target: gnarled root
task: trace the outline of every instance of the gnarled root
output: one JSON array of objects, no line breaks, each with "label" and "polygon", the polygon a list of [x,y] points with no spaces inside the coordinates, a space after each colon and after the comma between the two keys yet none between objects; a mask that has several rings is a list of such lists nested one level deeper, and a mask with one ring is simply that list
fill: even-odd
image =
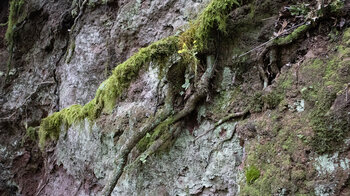
[{"label": "gnarled root", "polygon": [[[109,178],[109,179],[102,191],[101,195],[105,196],[109,196],[112,192],[116,185],[125,168],[128,155],[130,152],[143,137],[149,132],[153,130],[162,123],[165,122],[169,125],[171,125],[177,122],[189,114],[195,109],[197,104],[201,99],[205,98],[209,90],[209,81],[213,76],[215,68],[215,62],[214,56],[207,56],[207,66],[206,70],[199,81],[196,87],[196,91],[190,96],[182,110],[173,116],[169,115],[171,114],[170,110],[166,111],[164,115],[158,115],[153,118],[153,122],[148,123],[125,142],[125,143],[121,148],[116,158],[116,166]],[[147,156],[153,153],[167,140],[171,137],[172,133],[165,133],[165,136],[155,141],[143,154],[143,156]]]}]

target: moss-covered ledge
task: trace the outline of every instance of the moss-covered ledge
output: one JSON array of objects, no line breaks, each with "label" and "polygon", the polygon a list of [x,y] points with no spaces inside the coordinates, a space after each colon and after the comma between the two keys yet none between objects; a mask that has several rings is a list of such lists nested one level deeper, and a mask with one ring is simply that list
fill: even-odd
[{"label": "moss-covered ledge", "polygon": [[145,48],[140,49],[136,54],[123,63],[117,66],[113,71],[111,76],[101,84],[96,93],[95,98],[84,106],[78,105],[73,105],[49,116],[42,120],[39,131],[39,145],[42,149],[48,139],[57,140],[62,126],[67,129],[70,126],[75,122],[82,120],[86,118],[93,120],[99,117],[102,112],[108,113],[112,111],[116,103],[118,97],[122,94],[125,89],[127,89],[132,81],[137,78],[139,72],[143,67],[148,66],[150,61],[158,61],[159,69],[164,69],[162,62],[165,62],[161,60],[168,57],[172,54],[177,53],[178,37],[172,36],[156,42]]},{"label": "moss-covered ledge", "polygon": [[[234,7],[239,5],[238,0],[212,0],[188,29],[179,36],[171,36],[156,42],[145,48],[142,48],[135,54],[126,61],[115,68],[109,78],[101,84],[96,93],[95,98],[84,106],[78,105],[74,105],[53,114],[43,119],[39,129],[39,147],[44,148],[47,139],[57,140],[62,126],[67,128],[76,122],[85,118],[93,120],[99,117],[102,112],[108,113],[112,111],[116,104],[117,99],[130,84],[137,77],[139,72],[144,66],[148,66],[150,61],[158,61],[161,71],[164,69],[164,62],[162,59],[167,58],[181,49],[186,43],[190,50],[181,55],[183,61],[192,66],[193,62],[198,60],[195,54],[206,52],[215,48],[209,44],[215,42],[218,31],[225,35],[226,31],[227,16]],[[186,59],[187,52],[190,51],[193,58]],[[195,44],[199,47],[194,47]]]}]

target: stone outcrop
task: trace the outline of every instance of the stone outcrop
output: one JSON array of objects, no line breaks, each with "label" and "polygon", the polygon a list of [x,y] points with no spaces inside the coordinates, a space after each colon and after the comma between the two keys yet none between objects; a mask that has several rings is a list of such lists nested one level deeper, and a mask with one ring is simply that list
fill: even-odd
[{"label": "stone outcrop", "polygon": [[[129,151],[111,195],[346,195],[350,194],[349,118],[350,110],[349,61],[350,55],[349,2],[340,0],[325,1],[322,7],[318,1],[289,1],[251,0],[244,2],[213,0],[133,0],[129,1],[99,0],[50,1],[18,0],[15,8],[4,9],[12,4],[6,1],[0,3],[0,23],[6,23],[8,15],[14,22],[10,38],[4,38],[9,24],[0,26],[0,45],[0,79],[2,87],[0,93],[0,195],[99,195],[116,170],[118,153],[147,126],[152,127]],[[59,111],[73,119],[59,116],[56,121],[43,125],[43,119]],[[207,57],[216,57],[210,77],[204,77],[209,68]],[[116,80],[118,89],[112,89],[118,96],[107,94]],[[183,111],[189,111],[175,122],[172,118]],[[127,66],[133,63],[140,65],[136,70]],[[117,72],[118,66],[125,66],[126,71]],[[89,103],[94,109],[84,111]],[[104,99],[114,98],[110,104]],[[198,93],[200,98],[191,102]],[[58,132],[48,132],[47,127]],[[208,86],[203,87],[204,78]],[[128,82],[120,82],[125,77]],[[120,76],[116,73],[129,73]]]}]

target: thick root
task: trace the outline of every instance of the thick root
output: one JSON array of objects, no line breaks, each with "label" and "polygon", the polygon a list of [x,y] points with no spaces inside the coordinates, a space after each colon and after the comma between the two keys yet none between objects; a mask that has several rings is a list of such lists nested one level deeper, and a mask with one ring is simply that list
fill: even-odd
[{"label": "thick root", "polygon": [[[117,155],[116,160],[116,166],[109,178],[109,179],[102,191],[101,195],[106,196],[112,195],[111,194],[123,172],[126,165],[128,155],[130,152],[143,137],[149,132],[150,132],[163,122],[167,121],[167,124],[171,125],[177,122],[189,114],[195,109],[198,102],[204,98],[205,98],[209,90],[209,83],[214,74],[215,66],[215,61],[214,56],[207,56],[207,67],[205,73],[201,77],[201,78],[198,82],[196,90],[190,97],[187,101],[183,109],[179,112],[173,116],[170,116],[170,111],[167,111],[165,115],[158,116],[152,119],[155,121],[146,124],[146,126],[136,133],[130,138],[124,144]],[[154,153],[159,147],[163,143],[169,138],[170,138],[171,134],[168,135],[166,134],[167,137],[163,137],[150,146],[150,148],[145,151],[144,156]]]}]

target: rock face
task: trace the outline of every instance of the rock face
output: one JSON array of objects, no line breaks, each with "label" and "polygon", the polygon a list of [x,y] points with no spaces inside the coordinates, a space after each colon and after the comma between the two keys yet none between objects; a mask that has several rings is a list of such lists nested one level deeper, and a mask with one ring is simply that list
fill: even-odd
[{"label": "rock face", "polygon": [[[29,187],[14,182],[14,174],[19,171],[12,171],[14,159],[22,159],[23,154],[31,154],[33,143],[22,145],[21,141],[25,134],[25,128],[31,126],[36,127],[42,118],[60,109],[73,104],[85,104],[93,98],[98,87],[109,74],[112,68],[119,63],[124,61],[140,48],[160,39],[176,33],[206,5],[209,1],[179,1],[175,0],[163,1],[138,1],[125,1],[111,2],[105,5],[100,2],[89,1],[84,7],[81,2],[71,1],[50,2],[40,1],[29,1],[24,4],[22,9],[27,15],[24,21],[19,24],[20,28],[15,35],[14,57],[10,69],[9,80],[5,82],[8,54],[2,39],[1,48],[1,81],[2,85],[1,94],[1,137],[2,159],[1,192],[21,190],[25,194],[34,194],[36,190],[26,192]],[[42,158],[33,161],[36,168],[33,172],[40,176],[44,173]],[[8,1],[3,1],[1,8],[1,22],[6,22]],[[1,26],[1,39],[5,36],[6,27]],[[39,177],[32,187],[38,186]],[[78,16],[80,11],[85,14]],[[39,150],[35,147],[34,154]],[[75,28],[71,30],[74,24]]]},{"label": "rock face", "polygon": [[[3,41],[7,27],[0,25],[0,79],[2,87],[0,93],[0,195],[99,195],[113,173],[116,165],[116,155],[121,152],[125,144],[145,126],[155,122],[151,120],[169,107],[173,107],[172,115],[184,108],[198,87],[196,83],[205,70],[205,55],[216,54],[216,70],[205,99],[199,101],[193,111],[177,122],[166,126],[166,132],[151,131],[128,153],[126,166],[111,195],[348,195],[350,191],[349,163],[350,89],[350,48],[350,2],[335,0],[326,2],[324,10],[319,10],[318,1],[305,1],[306,5],[291,1],[254,0],[243,2],[224,16],[226,33],[210,31],[210,40],[215,46],[215,50],[204,50],[194,54],[200,63],[194,68],[181,62],[187,52],[194,49],[182,44],[179,52],[157,59],[148,59],[132,81],[115,101],[115,106],[112,111],[104,111],[95,119],[86,118],[75,121],[71,125],[59,124],[59,136],[56,142],[52,137],[43,149],[39,149],[37,132],[42,119],[53,113],[75,104],[84,105],[95,98],[97,89],[104,88],[103,82],[111,75],[112,69],[152,43],[172,35],[180,35],[192,26],[187,24],[198,16],[209,4],[210,0],[146,0],[116,1],[112,0],[42,1],[18,1],[18,10],[13,17],[5,7],[11,6],[7,0],[0,3],[0,23],[5,23],[9,14],[16,23],[13,29],[13,39]],[[152,154],[145,156],[145,152],[168,131],[171,136]],[[209,28],[220,29],[220,13],[213,12],[219,16],[201,21],[217,21]],[[314,17],[313,23],[309,26],[309,17]]]}]

